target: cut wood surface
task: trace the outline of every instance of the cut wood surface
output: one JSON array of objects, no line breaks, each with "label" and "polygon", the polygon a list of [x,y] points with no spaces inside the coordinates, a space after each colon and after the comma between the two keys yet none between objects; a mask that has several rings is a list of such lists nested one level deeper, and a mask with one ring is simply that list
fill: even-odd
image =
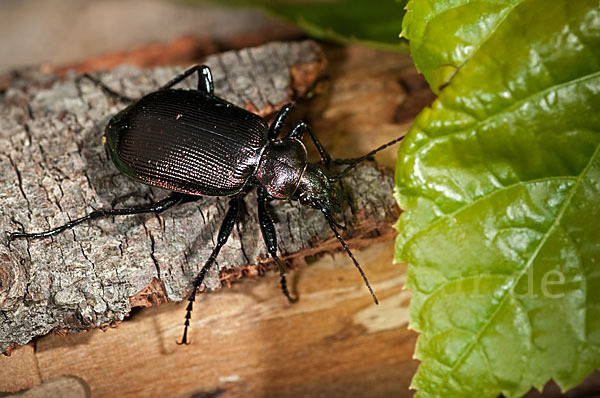
[{"label": "cut wood surface", "polygon": [[[5,237],[0,248],[0,316],[0,349],[4,350],[52,331],[75,331],[110,325],[123,319],[133,306],[145,306],[160,302],[181,300],[213,247],[215,237],[227,207],[227,199],[203,198],[159,215],[133,216],[90,222],[49,239],[14,241],[9,245]],[[32,72],[14,76],[0,106],[2,143],[0,152],[2,208],[0,212],[0,229],[6,231],[40,231],[63,224],[94,209],[142,205],[163,198],[167,192],[138,184],[119,174],[106,156],[101,140],[105,122],[123,106],[88,80],[72,73],[63,79]],[[323,70],[325,62],[321,49],[312,41],[277,43],[208,57],[205,62],[212,69],[217,95],[264,116],[269,116],[294,97],[307,91]],[[365,165],[349,175],[345,182],[357,211],[339,215],[350,228],[345,235],[351,245],[362,246],[392,235],[391,226],[398,214],[392,195],[393,183],[391,175],[371,165]],[[277,202],[272,205],[277,223],[278,242],[284,258],[293,266],[303,265],[306,257],[337,250],[339,246],[320,212],[286,202]],[[219,256],[218,264],[204,281],[211,291],[246,274],[258,274],[269,267],[257,221],[254,194],[247,195],[247,212]],[[133,98],[152,91],[175,75],[182,68],[161,68],[143,71],[129,67],[120,67],[110,72],[98,73],[97,77],[115,90]],[[195,79],[189,79],[182,86],[195,87]]]},{"label": "cut wood surface", "polygon": [[[416,364],[411,358],[415,334],[406,329],[408,293],[402,289],[404,267],[391,266],[393,246],[389,240],[357,252],[358,259],[365,265],[381,301],[379,306],[375,306],[343,253],[327,256],[290,276],[300,295],[300,302],[290,305],[280,294],[277,273],[270,273],[264,278],[245,279],[231,288],[198,297],[198,310],[194,315],[190,346],[178,346],[185,303],[170,303],[136,312],[118,327],[103,331],[96,329],[66,336],[50,335],[37,341],[35,351],[19,354],[28,347],[18,348],[8,360],[33,357],[41,380],[47,381],[64,376],[74,376],[88,384],[94,397],[148,397],[152,396],[201,397],[220,391],[215,397],[373,397],[404,396]],[[5,379],[4,385],[20,383],[20,379]]]}]

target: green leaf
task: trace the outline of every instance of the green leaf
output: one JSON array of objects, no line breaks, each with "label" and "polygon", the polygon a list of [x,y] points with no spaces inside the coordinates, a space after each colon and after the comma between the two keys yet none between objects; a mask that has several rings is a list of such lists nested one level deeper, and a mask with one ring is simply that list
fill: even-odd
[{"label": "green leaf", "polygon": [[[520,396],[534,386],[540,388],[552,377],[563,389],[574,386],[600,364],[600,8],[598,0],[521,0],[509,9],[473,50],[431,108],[425,109],[417,118],[401,148],[396,171],[397,199],[405,211],[398,223],[396,260],[410,262],[406,286],[414,292],[411,304],[411,327],[420,332],[415,355],[422,362],[412,384],[420,397]],[[460,2],[469,25],[468,4],[480,9],[482,1]],[[429,41],[443,40],[444,26],[437,26],[438,36],[427,36]],[[431,30],[432,20],[421,20],[421,24]],[[440,51],[452,52],[449,44]]]},{"label": "green leaf", "polygon": [[[228,0],[217,2],[221,4],[260,6],[272,14],[283,18],[297,25],[310,35],[318,38],[332,40],[344,43],[351,42],[359,42],[377,48],[385,50],[406,52],[408,48],[406,40],[400,38],[399,33],[405,12],[404,7],[408,0],[306,0],[302,1],[294,0],[262,0],[258,1],[236,0]],[[198,0],[186,0],[193,3]]]},{"label": "green leaf", "polygon": [[402,36],[407,38],[410,43],[410,51],[416,66],[424,75],[435,93],[439,93],[440,89],[448,83],[457,71],[478,49],[503,21],[513,8],[524,0],[421,0],[409,2],[404,20]]}]

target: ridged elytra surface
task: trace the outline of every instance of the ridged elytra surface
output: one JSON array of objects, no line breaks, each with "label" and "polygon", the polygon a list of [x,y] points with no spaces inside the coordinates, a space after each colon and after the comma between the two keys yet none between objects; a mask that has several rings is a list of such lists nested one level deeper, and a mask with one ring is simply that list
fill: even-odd
[{"label": "ridged elytra surface", "polygon": [[267,142],[267,124],[261,117],[214,96],[195,90],[166,90],[155,92],[147,95],[112,118],[106,129],[107,144],[114,163],[121,172],[133,179],[149,185],[189,194],[218,196],[231,195],[239,192],[256,169],[262,151]]}]

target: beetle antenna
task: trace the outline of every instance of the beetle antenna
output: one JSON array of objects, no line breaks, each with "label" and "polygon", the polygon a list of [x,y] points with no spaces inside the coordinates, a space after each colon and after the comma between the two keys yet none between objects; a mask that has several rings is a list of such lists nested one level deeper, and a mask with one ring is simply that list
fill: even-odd
[{"label": "beetle antenna", "polygon": [[354,263],[355,266],[359,272],[365,283],[375,303],[375,304],[379,304],[378,300],[365,274],[360,265],[350,250],[348,246],[339,233],[336,227],[336,224],[331,217],[327,209],[319,204],[321,210],[325,216],[329,224],[330,228],[334,233],[336,237],[342,246]]},{"label": "beetle antenna", "polygon": [[375,154],[380,151],[401,141],[405,136],[401,136],[381,146],[358,158],[338,160],[340,163],[350,165],[341,172],[333,177],[328,178],[330,182],[334,182],[340,179],[362,162],[370,158]]}]

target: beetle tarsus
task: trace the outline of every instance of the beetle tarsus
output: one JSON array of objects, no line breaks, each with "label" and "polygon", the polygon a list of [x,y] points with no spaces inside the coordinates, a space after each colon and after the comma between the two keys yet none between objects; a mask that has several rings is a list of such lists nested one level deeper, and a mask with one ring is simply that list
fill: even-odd
[{"label": "beetle tarsus", "polygon": [[287,299],[289,303],[294,303],[298,301],[298,296],[292,296],[288,290],[285,267],[283,263],[276,255],[274,256],[272,255],[276,262],[278,266],[280,273],[280,283],[282,292]]},{"label": "beetle tarsus", "polygon": [[184,345],[182,344],[189,345],[188,335],[189,325],[190,327],[191,314],[193,307],[193,303],[195,300],[196,293],[197,291],[197,287],[194,287],[191,294],[188,299],[188,304],[186,308],[186,313],[184,325],[184,331],[183,336],[181,342],[177,342],[178,345]]},{"label": "beetle tarsus", "polygon": [[183,344],[187,345],[190,343],[188,339],[188,331],[190,326],[191,320],[191,313],[193,309],[193,303],[194,303],[197,291],[198,290],[195,286],[189,298],[189,300],[188,304],[186,308],[186,313],[184,325],[184,331],[183,335],[182,340],[179,344]]}]

